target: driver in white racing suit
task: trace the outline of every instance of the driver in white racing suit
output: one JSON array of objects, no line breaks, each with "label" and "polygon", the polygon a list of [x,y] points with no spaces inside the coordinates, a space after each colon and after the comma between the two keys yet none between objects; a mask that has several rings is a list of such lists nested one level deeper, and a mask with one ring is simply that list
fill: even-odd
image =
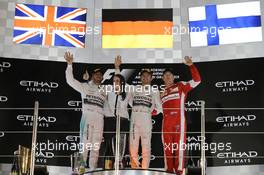
[{"label": "driver in white racing suit", "polygon": [[106,95],[104,91],[100,91],[99,88],[103,79],[103,74],[101,69],[97,69],[93,70],[92,75],[91,81],[83,83],[80,82],[73,77],[73,71],[72,66],[73,60],[73,56],[70,52],[66,52],[64,57],[68,65],[66,71],[66,80],[69,85],[81,94],[82,100],[82,117],[80,125],[80,141],[83,148],[81,148],[83,152],[83,158],[86,163],[88,155],[88,151],[90,151],[89,160],[89,166],[91,171],[97,168],[97,164],[99,155],[99,151],[102,140],[103,135],[104,121],[104,113],[103,109],[106,98]]},{"label": "driver in white racing suit", "polygon": [[[141,139],[142,153],[142,160],[141,169],[148,169],[149,167],[151,156],[151,147],[152,125],[152,118],[153,110],[157,114],[162,112],[162,107],[161,103],[159,90],[152,88],[151,84],[152,78],[152,72],[148,69],[143,69],[140,74],[140,79],[142,84],[141,89],[133,90],[131,94],[130,106],[132,106],[132,110],[130,126],[130,148],[131,168],[136,168],[136,169],[140,168],[140,164],[138,156],[139,143]],[[122,63],[121,56],[117,56],[115,62],[115,66],[116,74],[120,74],[120,66]]]}]

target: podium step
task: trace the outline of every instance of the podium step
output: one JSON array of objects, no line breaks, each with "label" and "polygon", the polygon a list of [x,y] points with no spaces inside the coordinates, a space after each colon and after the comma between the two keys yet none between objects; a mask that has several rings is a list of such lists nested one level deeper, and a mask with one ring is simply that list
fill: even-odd
[{"label": "podium step", "polygon": [[130,169],[126,170],[119,170],[118,172],[114,170],[106,170],[90,172],[85,173],[85,175],[172,175],[171,173],[167,173],[163,171],[153,170],[139,170]]}]

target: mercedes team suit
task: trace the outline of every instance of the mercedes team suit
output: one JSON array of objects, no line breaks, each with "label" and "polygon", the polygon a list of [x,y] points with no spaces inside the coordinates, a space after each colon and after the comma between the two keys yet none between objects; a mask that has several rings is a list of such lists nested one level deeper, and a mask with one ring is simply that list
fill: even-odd
[{"label": "mercedes team suit", "polygon": [[142,169],[148,169],[149,167],[151,155],[151,147],[152,125],[152,113],[154,109],[159,113],[162,112],[162,108],[160,98],[160,93],[157,91],[154,92],[152,91],[145,92],[144,91],[140,92],[134,92],[132,95],[132,106],[131,122],[130,131],[130,145],[131,163],[131,167],[134,168],[139,168],[138,153],[140,139],[141,139],[142,153]]},{"label": "mercedes team suit", "polygon": [[[131,118],[130,122],[129,143],[131,166],[131,168],[139,168],[140,166],[138,155],[139,143],[141,140],[142,154],[142,169],[148,169],[149,167],[151,156],[151,147],[152,125],[152,112],[155,110],[157,114],[162,113],[162,108],[159,91],[153,91],[143,86],[142,91],[138,92],[138,90],[131,92],[131,96],[129,104],[132,108]],[[120,69],[115,69],[115,74],[121,74]],[[132,87],[131,89],[135,89],[130,85],[126,85]],[[147,87],[152,88],[151,85]]]},{"label": "mercedes team suit", "polygon": [[[189,91],[197,86],[201,81],[200,75],[196,67],[192,64],[193,65],[189,66],[191,73],[193,79],[188,82],[180,82],[176,83],[169,87],[166,87],[163,93],[161,93],[161,98],[163,109],[163,116],[164,114],[162,130],[163,137],[165,168],[168,172],[176,172],[182,174],[184,167],[184,155],[185,151],[183,149],[179,149],[181,145],[186,143],[186,129],[185,108],[184,106],[187,95]],[[172,145],[178,145],[176,150],[172,149]]]},{"label": "mercedes team suit", "polygon": [[[88,155],[88,151],[90,151],[89,161],[89,165],[90,169],[94,169],[97,167],[97,163],[99,155],[99,151],[102,140],[104,120],[104,113],[103,109],[106,98],[105,92],[100,91],[98,86],[92,80],[87,83],[82,83],[75,79],[74,80],[73,74],[72,65],[68,65],[66,71],[66,80],[69,85],[81,94],[82,100],[82,118],[80,124],[80,141],[83,146],[83,157],[86,162]],[[87,148],[88,147],[92,150],[88,150]],[[92,145],[92,148],[89,146]]]}]

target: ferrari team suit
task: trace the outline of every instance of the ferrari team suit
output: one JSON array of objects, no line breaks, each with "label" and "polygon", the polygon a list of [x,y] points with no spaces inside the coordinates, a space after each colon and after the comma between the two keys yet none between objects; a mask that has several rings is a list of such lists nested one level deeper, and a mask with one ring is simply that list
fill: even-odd
[{"label": "ferrari team suit", "polygon": [[[99,90],[99,86],[95,84],[92,80],[87,83],[82,83],[75,79],[74,80],[73,74],[72,65],[68,65],[66,71],[66,80],[69,85],[81,94],[82,100],[82,118],[80,124],[80,142],[82,146],[83,157],[86,162],[88,155],[88,151],[90,151],[89,160],[89,165],[90,169],[94,169],[97,167],[97,163],[99,155],[99,151],[102,140],[103,130],[104,126],[104,110],[103,112],[104,104],[106,99],[106,95],[104,91]],[[91,149],[92,150],[88,150],[88,148]],[[92,145],[92,148],[89,146]]]},{"label": "ferrari team suit", "polygon": [[185,106],[184,108],[186,98],[189,91],[197,86],[201,81],[200,75],[197,69],[194,65],[189,66],[191,73],[193,79],[188,82],[180,82],[176,83],[169,87],[166,87],[164,91],[161,94],[161,98],[163,109],[163,125],[162,127],[164,151],[165,159],[164,157],[165,163],[165,167],[168,172],[176,172],[182,174],[184,167],[184,158],[185,150],[181,149],[181,145],[186,144],[186,127],[185,110]]}]

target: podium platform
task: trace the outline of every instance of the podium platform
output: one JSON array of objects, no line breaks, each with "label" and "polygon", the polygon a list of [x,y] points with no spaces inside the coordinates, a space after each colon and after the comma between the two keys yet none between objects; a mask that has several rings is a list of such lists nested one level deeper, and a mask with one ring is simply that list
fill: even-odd
[{"label": "podium platform", "polygon": [[131,169],[127,169],[125,170],[119,170],[118,172],[114,170],[105,170],[90,172],[85,173],[84,175],[172,175],[172,173],[167,173],[163,171],[155,170],[139,170]]}]

